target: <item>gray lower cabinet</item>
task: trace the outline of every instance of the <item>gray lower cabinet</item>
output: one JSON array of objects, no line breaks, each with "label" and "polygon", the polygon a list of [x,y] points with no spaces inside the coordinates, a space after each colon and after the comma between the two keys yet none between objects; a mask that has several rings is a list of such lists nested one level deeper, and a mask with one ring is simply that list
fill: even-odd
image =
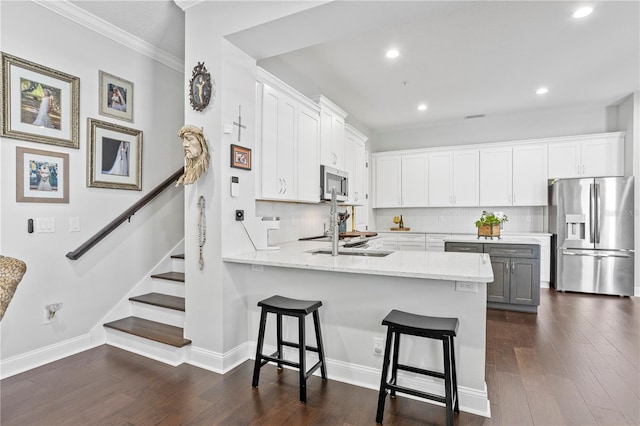
[{"label": "gray lower cabinet", "polygon": [[494,281],[487,284],[487,306],[491,308],[535,313],[540,300],[540,245],[489,243],[477,243],[445,242],[445,251],[454,252],[489,253],[491,260],[494,277]]}]

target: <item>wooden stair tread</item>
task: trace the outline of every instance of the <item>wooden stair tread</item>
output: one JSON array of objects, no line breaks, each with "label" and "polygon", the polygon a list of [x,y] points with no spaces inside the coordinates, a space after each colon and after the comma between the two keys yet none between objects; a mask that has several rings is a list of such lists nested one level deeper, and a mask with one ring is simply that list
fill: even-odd
[{"label": "wooden stair tread", "polygon": [[136,317],[128,317],[104,324],[105,327],[117,330],[134,335],[176,347],[180,348],[191,344],[191,340],[183,338],[183,329],[181,328],[143,319]]},{"label": "wooden stair tread", "polygon": [[172,272],[168,272],[156,274],[151,275],[151,278],[155,278],[168,280],[180,282],[185,282],[185,274],[181,272],[177,272],[171,271]]},{"label": "wooden stair tread", "polygon": [[176,255],[171,255],[171,258],[179,259],[183,259],[184,261],[184,254],[174,254]]},{"label": "wooden stair tread", "polygon": [[185,299],[181,297],[174,296],[158,293],[149,293],[129,298],[130,301],[133,301],[170,309],[185,312]]}]

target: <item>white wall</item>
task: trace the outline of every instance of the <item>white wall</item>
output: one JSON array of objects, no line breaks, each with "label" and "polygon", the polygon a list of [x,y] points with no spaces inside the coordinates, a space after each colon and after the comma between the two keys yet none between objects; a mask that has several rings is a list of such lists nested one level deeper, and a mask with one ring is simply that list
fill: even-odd
[{"label": "white wall", "polygon": [[[246,4],[230,2],[201,2],[185,9],[185,87],[190,77],[192,67],[203,61],[216,85],[216,97],[203,112],[192,111],[187,98],[184,106],[186,123],[202,126],[209,144],[212,159],[209,171],[194,184],[185,188],[185,237],[186,311],[185,336],[193,340],[191,363],[210,369],[223,371],[229,369],[237,359],[244,362],[246,354],[242,351],[235,359],[233,354],[247,342],[246,301],[242,288],[244,284],[230,277],[222,260],[222,255],[253,250],[240,224],[235,221],[235,209],[245,210],[245,225],[249,228],[255,215],[254,172],[230,168],[230,144],[255,149],[255,132],[256,61],[223,39],[225,35],[304,9],[308,5],[298,2],[254,3],[250,14],[246,14]],[[206,198],[206,216],[207,238],[204,248],[205,267],[201,272],[198,266],[198,200],[201,195]],[[248,127],[242,131],[242,140],[238,142],[236,125],[231,134],[224,134],[222,126],[238,120],[238,105],[242,105],[242,120]],[[240,197],[230,197],[230,176],[240,176]]]},{"label": "white wall", "polygon": [[532,111],[499,116],[488,116],[480,118],[437,123],[430,125],[387,130],[374,133],[371,137],[371,153],[376,152],[444,146],[511,141],[594,133],[601,133],[606,131],[606,116],[605,105],[591,105],[559,110]]},{"label": "white wall", "polygon": [[[182,239],[183,197],[181,189],[170,189],[131,218],[131,225],[125,223],[77,261],[70,261],[64,255],[77,247],[179,168],[183,162],[181,142],[176,133],[182,125],[183,104],[175,101],[184,97],[183,74],[92,31],[33,2],[2,2],[1,6],[1,51],[80,77],[80,149],[74,149],[2,138],[0,145],[1,170],[0,197],[0,254],[24,259],[28,269],[1,324],[1,356],[3,361],[54,346],[87,334],[127,292],[138,282]],[[87,154],[87,116],[143,130],[142,191],[86,188]],[[69,204],[17,203],[15,199],[15,163],[17,146],[67,153],[70,159]],[[134,122],[130,123],[98,115],[98,73],[99,69],[134,83]],[[50,216],[55,219],[55,233],[27,233],[27,219]],[[44,305],[61,301],[63,305],[53,324],[43,325]],[[81,232],[68,232],[69,217],[80,217]]]}]

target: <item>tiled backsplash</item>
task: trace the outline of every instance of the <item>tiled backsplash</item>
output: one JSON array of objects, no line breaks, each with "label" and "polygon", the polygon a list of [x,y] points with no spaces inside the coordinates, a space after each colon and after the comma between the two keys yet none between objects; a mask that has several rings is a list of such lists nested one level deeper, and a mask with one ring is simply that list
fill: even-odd
[{"label": "tiled backsplash", "polygon": [[382,231],[398,225],[393,224],[393,216],[403,215],[404,227],[410,227],[412,231],[458,233],[476,233],[475,221],[479,219],[483,210],[504,212],[510,218],[503,226],[503,232],[545,232],[546,227],[545,220],[544,207],[472,207],[468,208],[410,208],[378,209],[374,210],[374,220],[370,221],[369,228]]},{"label": "tiled backsplash", "polygon": [[[302,204],[260,201],[256,201],[256,216],[275,216],[280,217],[280,229],[276,230],[270,231],[270,243],[273,244],[296,240],[300,238],[323,235],[324,230],[323,225],[326,224],[328,228],[330,216],[330,204],[326,203],[318,204]],[[347,209],[351,211],[351,207],[339,207],[337,211],[343,211]]]},{"label": "tiled backsplash", "polygon": [[[394,226],[392,217],[402,214],[405,227],[410,227],[412,231],[452,233],[476,233],[475,222],[480,216],[483,210],[504,212],[510,219],[503,225],[503,232],[546,232],[546,216],[544,207],[474,207],[470,208],[410,208],[374,209],[369,225],[369,229],[382,231]],[[321,235],[324,231],[324,226],[329,224],[330,205],[326,203],[318,204],[302,204],[260,201],[256,201],[256,216],[280,216],[280,229],[270,231],[270,243],[275,244],[296,240],[300,238]],[[351,207],[339,207],[339,212],[347,209],[351,213]]]}]

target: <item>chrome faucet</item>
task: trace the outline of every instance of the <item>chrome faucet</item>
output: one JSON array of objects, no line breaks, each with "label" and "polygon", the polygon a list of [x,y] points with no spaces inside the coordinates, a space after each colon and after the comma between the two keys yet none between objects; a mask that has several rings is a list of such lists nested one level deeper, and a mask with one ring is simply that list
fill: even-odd
[{"label": "chrome faucet", "polygon": [[330,224],[332,237],[332,256],[338,256],[339,231],[339,227],[337,215],[337,197],[335,187],[332,187],[331,194]]}]

